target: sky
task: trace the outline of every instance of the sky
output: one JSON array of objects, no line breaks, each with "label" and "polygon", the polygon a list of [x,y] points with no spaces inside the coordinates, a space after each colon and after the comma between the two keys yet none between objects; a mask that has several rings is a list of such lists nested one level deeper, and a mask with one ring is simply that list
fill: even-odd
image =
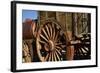
[{"label": "sky", "polygon": [[38,18],[38,12],[33,10],[22,10],[22,20],[24,23],[25,19],[33,19],[33,20]]}]

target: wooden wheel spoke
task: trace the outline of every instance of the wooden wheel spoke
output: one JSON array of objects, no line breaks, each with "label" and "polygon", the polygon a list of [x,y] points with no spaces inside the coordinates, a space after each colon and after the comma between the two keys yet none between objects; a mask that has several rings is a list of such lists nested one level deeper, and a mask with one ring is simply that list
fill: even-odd
[{"label": "wooden wheel spoke", "polygon": [[51,54],[52,54],[52,61],[54,61],[54,57],[53,50]]},{"label": "wooden wheel spoke", "polygon": [[57,61],[57,59],[54,51],[54,60]]},{"label": "wooden wheel spoke", "polygon": [[81,54],[84,56],[84,52],[80,49],[79,49]]},{"label": "wooden wheel spoke", "polygon": [[82,47],[81,49],[83,52],[84,54],[86,52],[84,48]]},{"label": "wooden wheel spoke", "polygon": [[54,39],[55,39],[55,42],[57,40],[58,36],[58,31],[57,33]]},{"label": "wooden wheel spoke", "polygon": [[55,43],[56,46],[61,46],[63,48],[67,46],[62,43]]},{"label": "wooden wheel spoke", "polygon": [[49,54],[47,54],[45,58],[45,60],[46,62],[49,56]]},{"label": "wooden wheel spoke", "polygon": [[60,50],[56,49],[56,50],[59,54],[60,56],[61,54]]},{"label": "wooden wheel spoke", "polygon": [[39,42],[44,44],[47,43],[41,40],[39,40]]},{"label": "wooden wheel spoke", "polygon": [[49,41],[41,34],[40,33],[40,37],[41,37],[47,42]]},{"label": "wooden wheel spoke", "polygon": [[55,50],[55,53],[59,61],[60,61],[60,58],[57,52]]},{"label": "wooden wheel spoke", "polygon": [[58,34],[56,34],[54,39],[55,39],[56,42],[59,42],[59,40],[58,36],[59,32],[56,33]]},{"label": "wooden wheel spoke", "polygon": [[46,36],[48,39],[49,37],[45,30],[44,31],[44,27],[42,30]]},{"label": "wooden wheel spoke", "polygon": [[50,37],[52,37],[52,29],[51,24],[48,24],[50,31]]},{"label": "wooden wheel spoke", "polygon": [[48,34],[50,37],[49,29],[47,25],[45,26]]},{"label": "wooden wheel spoke", "polygon": [[53,37],[53,41],[55,38],[55,30],[54,28]]},{"label": "wooden wheel spoke", "polygon": [[57,46],[54,48],[62,50],[62,48],[58,46]]},{"label": "wooden wheel spoke", "polygon": [[53,41],[55,38],[55,28],[53,23],[52,25],[53,29],[52,27],[53,31]]},{"label": "wooden wheel spoke", "polygon": [[82,47],[87,53],[89,51],[85,48],[87,47]]},{"label": "wooden wheel spoke", "polygon": [[49,53],[49,57],[48,61],[51,61],[51,53]]}]

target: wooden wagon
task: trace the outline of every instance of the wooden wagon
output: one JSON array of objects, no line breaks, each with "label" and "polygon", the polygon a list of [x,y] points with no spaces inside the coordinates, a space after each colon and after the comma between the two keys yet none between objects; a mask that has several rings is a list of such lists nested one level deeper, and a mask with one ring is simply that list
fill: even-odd
[{"label": "wooden wagon", "polygon": [[[71,21],[69,21],[72,25],[71,24],[72,29],[71,31],[67,29],[69,25],[65,25],[68,24],[68,19],[67,21],[68,16],[64,14],[67,14],[65,13],[50,13],[55,15],[50,15],[49,16],[50,12],[45,12],[43,16],[42,18],[40,14],[40,16],[38,21],[36,20],[26,20],[23,24],[23,62],[38,62],[55,61],[73,60],[90,59],[91,57],[91,42],[90,25],[90,14],[86,14],[80,13],[81,14],[75,13],[69,13]],[[81,30],[80,29],[78,29],[79,24],[85,24],[82,26],[79,26],[83,29],[82,30],[86,32],[85,33],[81,32],[81,34],[82,35],[78,35],[79,32],[77,32]],[[39,13],[42,14],[43,14],[43,12]],[[84,26],[89,25],[86,27]],[[67,20],[64,20],[65,18]],[[82,27],[86,28],[84,29]],[[51,16],[53,17],[48,17]],[[64,19],[62,19],[63,17]],[[60,20],[61,19],[63,20]],[[80,21],[82,22],[79,22]]]}]

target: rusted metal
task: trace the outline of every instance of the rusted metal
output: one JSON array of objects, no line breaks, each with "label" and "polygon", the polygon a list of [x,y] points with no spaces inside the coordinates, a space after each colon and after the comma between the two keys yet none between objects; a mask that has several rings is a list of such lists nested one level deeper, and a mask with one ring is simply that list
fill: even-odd
[{"label": "rusted metal", "polygon": [[23,39],[33,39],[34,36],[36,36],[36,32],[34,31],[36,31],[36,27],[37,27],[36,21],[30,20],[32,19],[27,19],[27,21],[26,19],[24,23],[23,21]]}]

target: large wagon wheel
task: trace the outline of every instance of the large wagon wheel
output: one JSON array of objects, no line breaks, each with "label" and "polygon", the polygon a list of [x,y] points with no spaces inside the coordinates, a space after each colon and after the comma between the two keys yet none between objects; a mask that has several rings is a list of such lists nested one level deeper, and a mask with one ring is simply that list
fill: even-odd
[{"label": "large wagon wheel", "polygon": [[91,35],[88,33],[92,33],[89,31],[91,30],[90,27],[91,25],[90,20],[91,22],[90,18],[90,14],[83,13],[77,14],[79,13],[75,13],[74,15],[73,13],[73,21],[72,19],[73,23],[73,30],[74,28],[73,33],[73,38],[74,40],[72,41],[75,41],[74,46],[74,59],[76,60],[79,59],[77,60],[86,59],[90,59],[91,55]]},{"label": "large wagon wheel", "polygon": [[64,34],[64,32],[61,27],[56,21],[48,20],[40,27],[40,28],[38,32],[36,42],[37,48],[37,52],[39,57],[42,62],[47,61],[59,61],[63,60],[63,56],[62,53],[64,50],[65,48],[66,50],[66,38]]},{"label": "large wagon wheel", "polygon": [[91,57],[91,41],[90,34],[83,34],[81,38],[77,38],[75,39],[81,41],[75,45],[74,44],[75,52],[74,59],[80,59],[78,60],[85,59],[90,59]]}]

